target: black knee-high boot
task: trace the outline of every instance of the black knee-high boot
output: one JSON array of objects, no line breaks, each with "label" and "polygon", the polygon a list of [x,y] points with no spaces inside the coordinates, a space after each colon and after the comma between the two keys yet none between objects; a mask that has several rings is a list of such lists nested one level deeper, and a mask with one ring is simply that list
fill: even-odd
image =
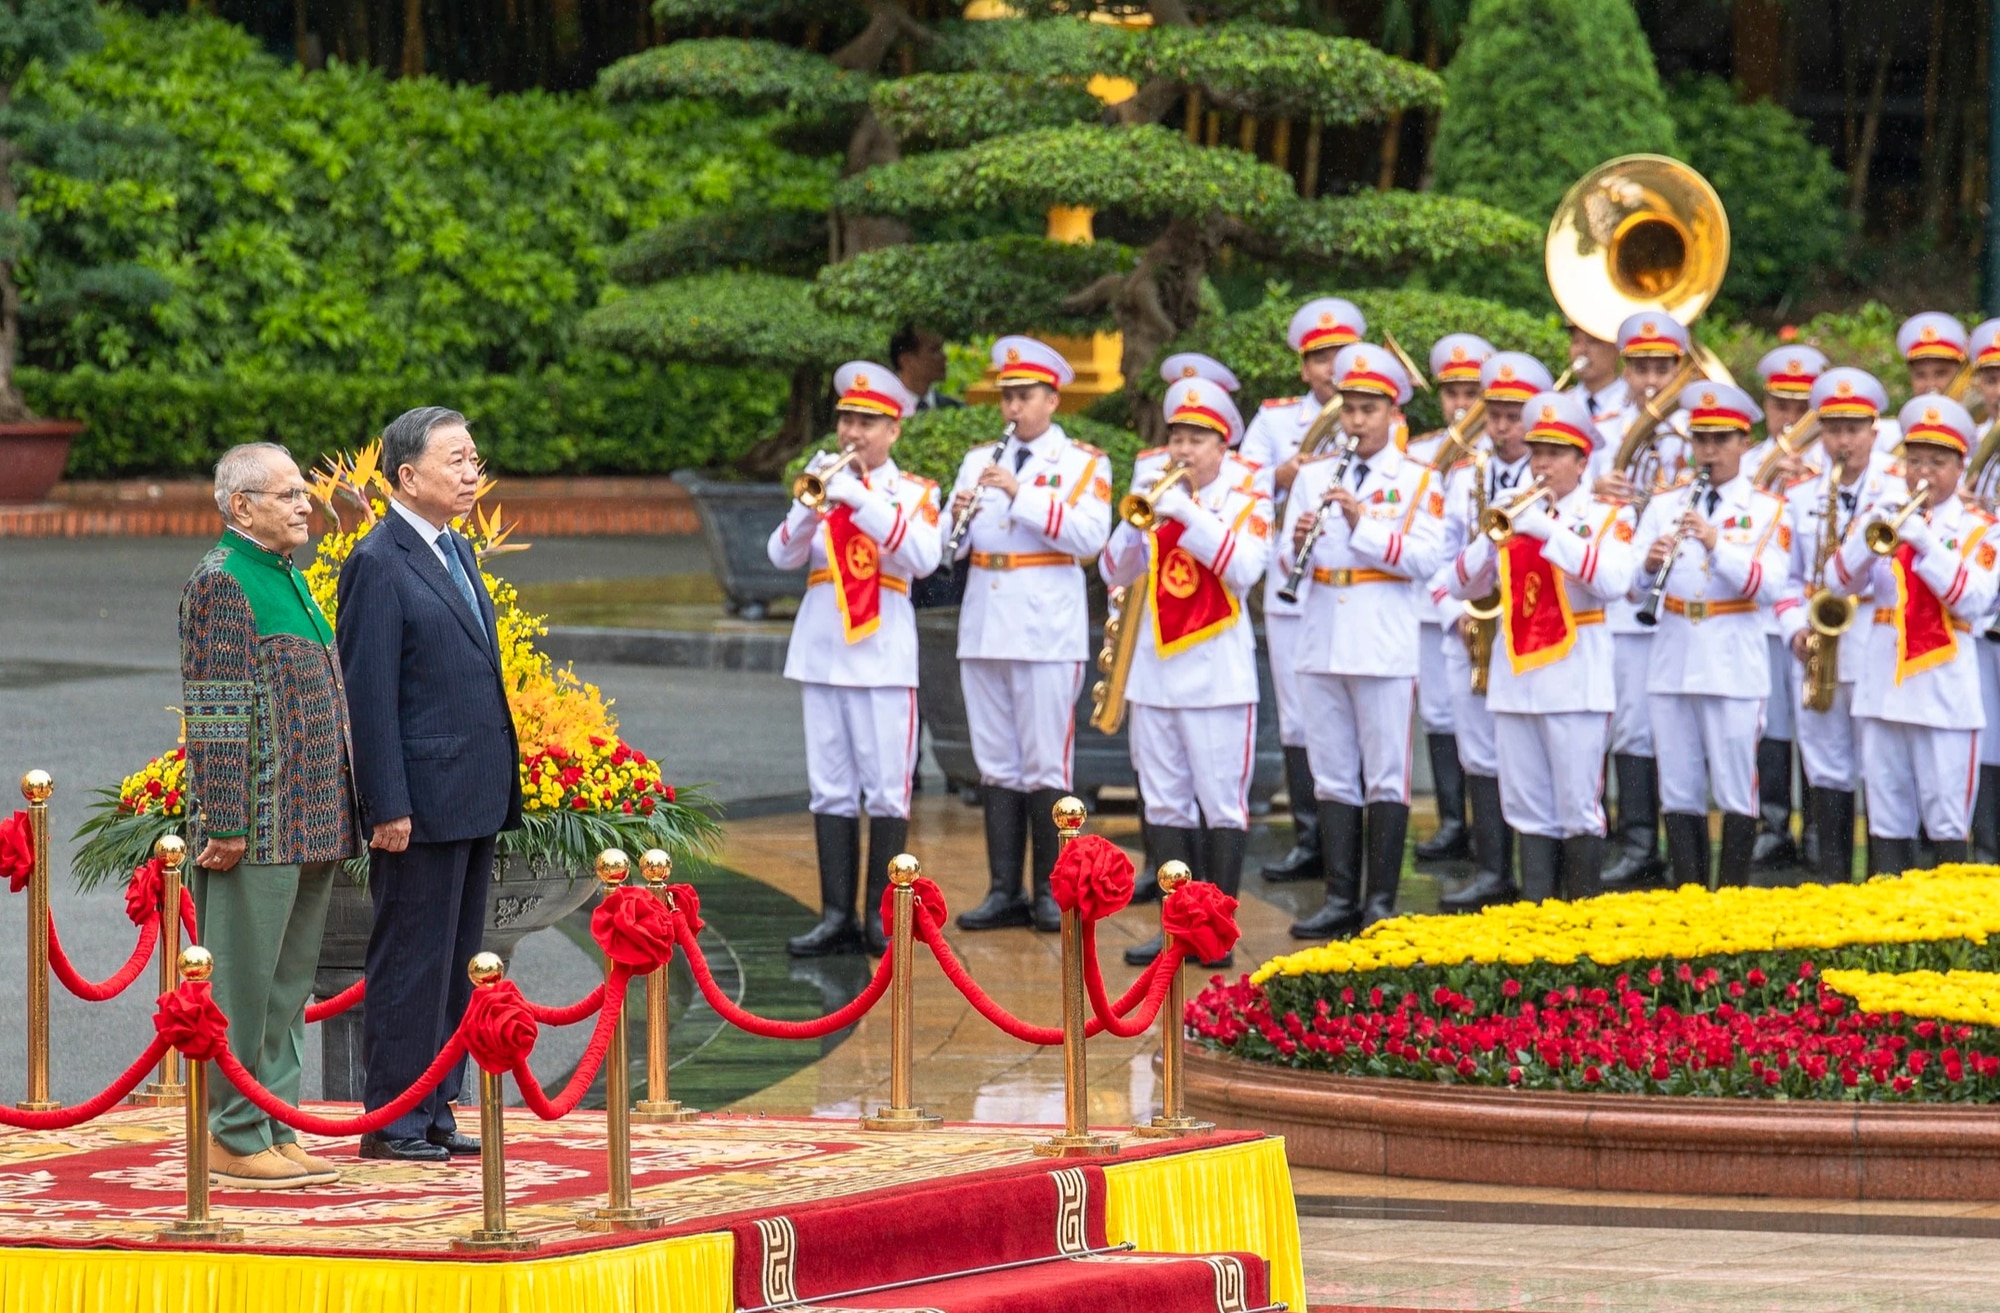
[{"label": "black knee-high boot", "polygon": [[1818,882],[1829,884],[1851,883],[1854,851],[1855,795],[1851,790],[1815,788],[1810,791],[1818,849],[1814,868]]},{"label": "black knee-high boot", "polygon": [[1749,886],[1759,817],[1724,812],[1721,819],[1721,831],[1716,880],[1717,886]]},{"label": "black knee-high boot", "polygon": [[1494,777],[1468,773],[1464,781],[1471,812],[1471,829],[1475,874],[1465,886],[1440,898],[1440,910],[1449,912],[1470,911],[1494,903],[1514,901],[1518,896],[1513,879],[1515,834],[1507,824],[1502,812],[1499,780]]},{"label": "black knee-high boot", "polygon": [[1324,904],[1317,912],[1293,923],[1288,930],[1292,937],[1309,941],[1353,934],[1361,925],[1360,875],[1362,866],[1363,808],[1324,800],[1320,804],[1322,832],[1322,862],[1326,895]]},{"label": "black knee-high boot", "polygon": [[[1177,860],[1187,866],[1191,874],[1198,871],[1202,865],[1201,850],[1205,846],[1204,831],[1198,828],[1157,826],[1153,829],[1160,866]],[[1162,938],[1156,934],[1150,940],[1126,949],[1122,957],[1128,965],[1143,966],[1150,964],[1161,950]]]},{"label": "black knee-high boot", "polygon": [[1779,869],[1793,865],[1799,856],[1791,832],[1792,804],[1792,741],[1765,737],[1757,745],[1759,801],[1758,827],[1753,846],[1752,863],[1759,869]]},{"label": "black knee-high boot", "polygon": [[1603,874],[1604,888],[1613,889],[1641,887],[1654,883],[1663,871],[1658,852],[1659,813],[1657,764],[1654,758],[1618,753],[1612,759],[1618,790],[1618,827],[1616,832],[1617,856]]},{"label": "black knee-high boot", "polygon": [[1429,862],[1466,859],[1472,855],[1471,835],[1465,822],[1466,809],[1465,776],[1460,762],[1455,734],[1428,734],[1427,745],[1435,789],[1439,826],[1434,833],[1416,846],[1415,855],[1418,860]]},{"label": "black knee-high boot", "polygon": [[1676,886],[1691,884],[1706,888],[1710,881],[1711,851],[1706,815],[1669,812],[1664,817],[1667,846],[1667,859],[1671,878]]},{"label": "black knee-high boot", "polygon": [[1022,892],[1022,867],[1028,839],[1028,794],[984,784],[980,790],[984,819],[985,839],[989,872],[989,891],[981,905],[956,917],[958,927],[969,932],[1029,925],[1030,907]]},{"label": "black knee-high boot", "polygon": [[1306,748],[1287,746],[1283,750],[1287,788],[1294,825],[1294,846],[1284,857],[1263,867],[1261,873],[1265,880],[1273,882],[1293,882],[1319,878],[1321,871],[1318,807]]},{"label": "black knee-high boot", "polygon": [[1916,867],[1918,859],[1918,841],[1914,838],[1889,838],[1871,834],[1868,839],[1870,874],[1899,874]]},{"label": "black knee-high boot", "polygon": [[858,914],[866,947],[870,955],[881,956],[887,951],[887,937],[884,931],[880,911],[883,898],[889,887],[887,866],[891,859],[907,850],[909,824],[905,818],[870,817],[865,891]]},{"label": "black knee-high boot", "polygon": [[1404,803],[1376,802],[1366,806],[1366,866],[1363,927],[1395,916],[1410,808]]},{"label": "black knee-high boot", "polygon": [[1596,896],[1603,892],[1601,880],[1606,842],[1603,836],[1585,834],[1567,837],[1561,841],[1560,884],[1563,898],[1570,901]]},{"label": "black knee-high boot", "polygon": [[858,817],[814,814],[814,822],[822,904],[822,921],[808,933],[787,940],[787,951],[794,956],[807,957],[860,952],[863,946],[856,915],[860,865],[860,822]]},{"label": "black knee-high boot", "polygon": [[1060,833],[1054,821],[1054,806],[1067,792],[1060,789],[1040,789],[1028,794],[1027,817],[1032,843],[1032,874],[1033,886],[1032,923],[1037,930],[1052,933],[1061,931],[1061,913],[1050,892],[1051,873],[1060,852]]},{"label": "black knee-high boot", "polygon": [[1979,769],[1974,809],[1971,820],[1971,861],[1987,864],[2000,864],[2000,766],[1982,765]]},{"label": "black knee-high boot", "polygon": [[1559,891],[1561,840],[1552,836],[1523,833],[1517,836],[1522,897],[1531,902],[1539,902],[1556,896]]}]

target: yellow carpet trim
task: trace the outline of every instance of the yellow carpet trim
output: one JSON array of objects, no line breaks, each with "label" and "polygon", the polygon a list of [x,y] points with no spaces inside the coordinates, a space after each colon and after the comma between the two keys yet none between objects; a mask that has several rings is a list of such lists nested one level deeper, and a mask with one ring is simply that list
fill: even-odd
[{"label": "yellow carpet trim", "polygon": [[725,1232],[673,1238],[639,1246],[519,1262],[474,1262],[272,1256],[251,1253],[159,1254],[121,1250],[0,1249],[0,1309],[54,1308],[79,1313],[482,1313],[733,1313],[733,1237]]},{"label": "yellow carpet trim", "polygon": [[1141,1251],[1180,1253],[1234,1251],[1261,1254],[1271,1265],[1271,1297],[1302,1313],[1306,1306],[1298,1224],[1283,1139],[1273,1137],[1254,1142],[1107,1166],[1106,1232],[1109,1243],[1134,1242]]}]

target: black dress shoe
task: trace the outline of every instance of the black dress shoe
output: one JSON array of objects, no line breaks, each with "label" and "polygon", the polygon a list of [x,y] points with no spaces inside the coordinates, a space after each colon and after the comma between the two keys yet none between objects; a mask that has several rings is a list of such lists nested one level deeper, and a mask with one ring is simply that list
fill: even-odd
[{"label": "black dress shoe", "polygon": [[481,1154],[481,1144],[479,1139],[465,1135],[454,1129],[449,1132],[441,1132],[434,1129],[427,1133],[427,1142],[433,1146],[442,1148],[453,1157],[464,1156],[475,1157]]},{"label": "black dress shoe", "polygon": [[427,1139],[410,1137],[389,1137],[371,1133],[362,1137],[358,1156],[367,1159],[424,1162],[442,1162],[450,1160],[450,1153],[445,1147],[431,1142]]}]

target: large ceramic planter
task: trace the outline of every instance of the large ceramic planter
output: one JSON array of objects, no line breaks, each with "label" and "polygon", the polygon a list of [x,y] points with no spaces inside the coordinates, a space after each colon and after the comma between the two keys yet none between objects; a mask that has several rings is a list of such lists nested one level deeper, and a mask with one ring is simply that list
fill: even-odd
[{"label": "large ceramic planter", "polygon": [[1353,1173],[1567,1189],[1848,1199],[1985,1200],[2000,1198],[2000,1121],[1991,1107],[1525,1092],[1394,1079],[1337,1076],[1238,1060],[1190,1044],[1184,1047],[1187,1111],[1225,1126],[1258,1129],[1283,1136],[1293,1164]]},{"label": "large ceramic planter", "polygon": [[48,420],[0,424],[0,503],[32,503],[44,501],[63,473],[73,440],[87,427],[76,421]]},{"label": "large ceramic planter", "polygon": [[783,520],[793,499],[784,485],[732,482],[711,478],[695,470],[674,471],[672,480],[687,491],[694,502],[715,577],[724,590],[728,613],[748,619],[763,619],[771,602],[804,594],[806,570],[782,570],[770,564],[766,546],[772,530]]},{"label": "large ceramic planter", "polygon": [[[553,925],[590,899],[599,886],[590,872],[576,874],[519,859],[501,857],[489,887],[484,949],[509,959],[524,936]],[[314,986],[315,998],[332,997],[362,977],[372,920],[372,908],[367,889],[338,877],[330,904]],[[361,1096],[360,1006],[320,1023],[323,1064],[323,1098],[357,1101]]]}]

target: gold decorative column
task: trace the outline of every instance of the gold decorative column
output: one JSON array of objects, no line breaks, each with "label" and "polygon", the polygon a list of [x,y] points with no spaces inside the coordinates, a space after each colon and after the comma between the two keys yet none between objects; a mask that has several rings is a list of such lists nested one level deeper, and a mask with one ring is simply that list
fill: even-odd
[{"label": "gold decorative column", "polygon": [[[190,1062],[187,1069],[185,1180],[185,1217],[155,1232],[154,1239],[165,1241],[197,1240],[214,1243],[241,1241],[243,1230],[229,1226],[209,1216],[209,1134],[207,1106],[207,1063]],[[180,978],[189,982],[205,982],[212,976],[213,958],[207,949],[193,945],[180,953],[178,962]]]},{"label": "gold decorative column", "polygon": [[27,922],[28,974],[25,1003],[27,1026],[27,1097],[15,1106],[26,1111],[49,1111],[62,1106],[50,1097],[49,1027],[50,1012],[49,943],[48,802],[53,792],[53,778],[43,769],[26,772],[20,786],[26,802],[32,849],[32,860],[28,888]]},{"label": "gold decorative column", "polygon": [[860,1120],[865,1129],[881,1131],[906,1131],[936,1128],[942,1119],[913,1104],[913,987],[914,951],[913,938],[916,897],[914,883],[921,873],[919,860],[906,852],[890,859],[886,873],[893,889],[891,943],[891,1012],[890,1019],[891,1065],[889,1105]]},{"label": "gold decorative column", "polygon": [[[1065,1133],[1034,1145],[1036,1155],[1048,1157],[1100,1157],[1116,1155],[1120,1146],[1116,1140],[1090,1134],[1088,1123],[1088,1077],[1085,1042],[1088,1005],[1084,981],[1082,918],[1078,908],[1063,911],[1061,927],[1062,1014],[1065,1109]],[[1057,800],[1052,809],[1062,849],[1077,838],[1086,819],[1085,805],[1072,795]]]},{"label": "gold decorative column", "polygon": [[[161,905],[158,947],[160,992],[165,994],[174,988],[177,963],[180,951],[182,876],[186,853],[184,841],[178,835],[165,835],[156,842],[153,852],[162,865]],[[170,1048],[162,1057],[156,1079],[130,1097],[131,1104],[142,1106],[180,1106],[186,1100],[188,1091],[181,1074],[181,1054]]]},{"label": "gold decorative column", "polygon": [[[504,1109],[504,1074],[479,1068],[482,1194],[482,1227],[451,1241],[452,1249],[461,1252],[525,1252],[539,1248],[539,1240],[523,1236],[508,1225],[505,1190]],[[505,965],[496,953],[480,952],[469,962],[468,975],[477,989],[488,989],[505,977]]]},{"label": "gold decorative column", "polygon": [[[1162,1112],[1147,1124],[1133,1128],[1134,1135],[1158,1138],[1177,1137],[1207,1134],[1215,1129],[1214,1124],[1189,1117],[1185,1115],[1182,1042],[1184,1004],[1181,972],[1176,970],[1161,1010],[1160,1019],[1162,1046]],[[1167,896],[1193,877],[1185,862],[1176,860],[1163,863],[1156,874],[1162,894],[1162,951],[1169,944],[1165,926]]]},{"label": "gold decorative column", "polygon": [[[700,1112],[669,1097],[669,1012],[668,967],[664,965],[646,977],[647,1037],[647,1098],[638,1102],[632,1117],[643,1123],[668,1123],[698,1120]],[[652,893],[674,911],[672,895],[665,889],[674,869],[670,853],[656,847],[640,855],[640,871]]]},{"label": "gold decorative column", "polygon": [[[630,1137],[630,1079],[626,1023],[623,1014],[612,1028],[604,1059],[608,1182],[606,1203],[574,1220],[580,1230],[595,1232],[649,1231],[663,1225],[664,1213],[633,1206],[631,1188]],[[630,859],[619,849],[605,849],[596,860],[596,874],[605,896],[622,884],[630,870]],[[608,987],[616,974],[616,964],[606,958],[607,1005],[612,999]]]}]

